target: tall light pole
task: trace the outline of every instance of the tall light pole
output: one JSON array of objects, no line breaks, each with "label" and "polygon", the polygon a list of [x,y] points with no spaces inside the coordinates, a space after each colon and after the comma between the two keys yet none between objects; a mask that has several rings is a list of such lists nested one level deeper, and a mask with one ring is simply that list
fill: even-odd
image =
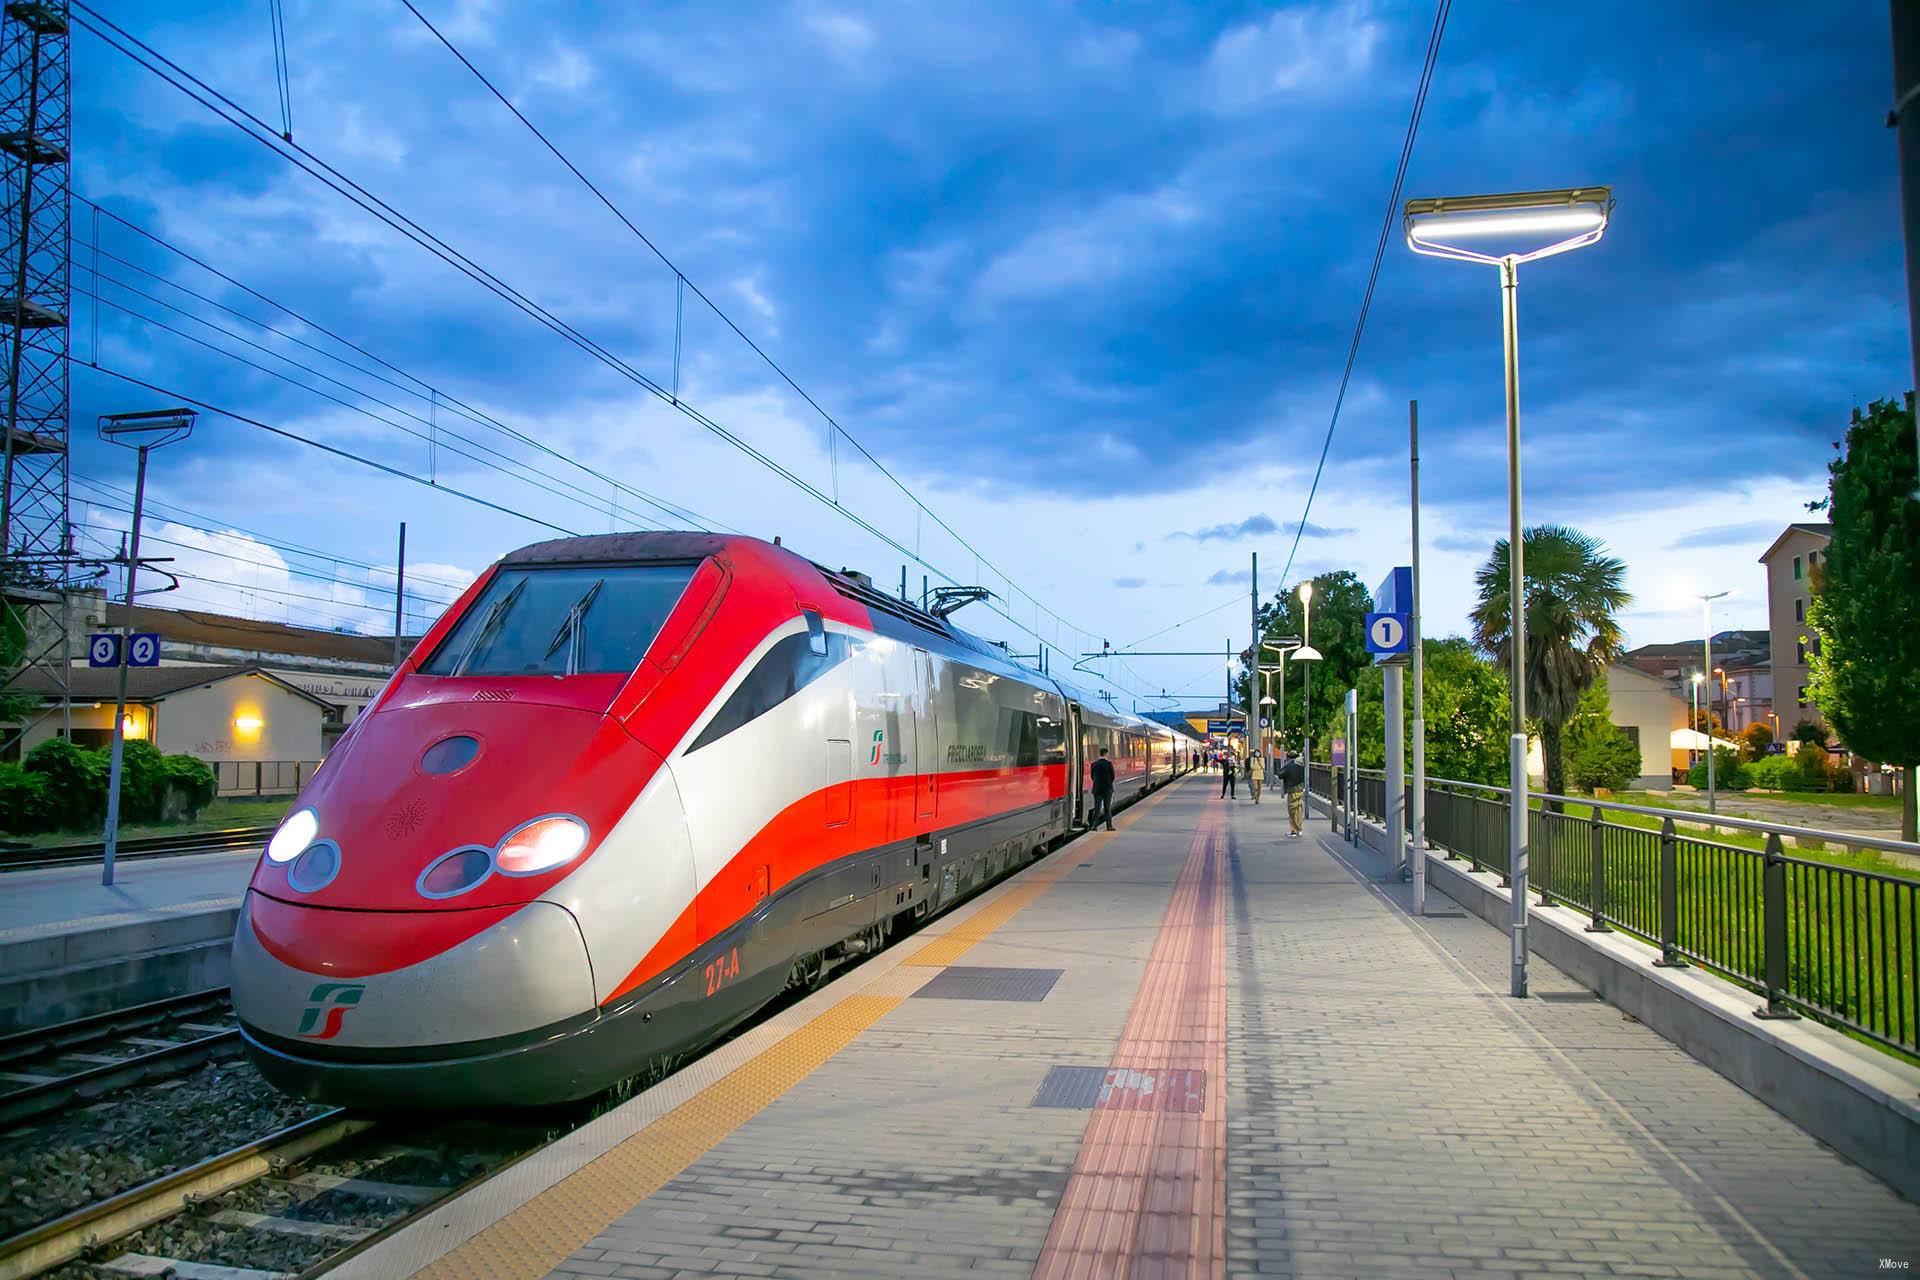
[{"label": "tall light pole", "polygon": [[[1299,584],[1298,594],[1303,610],[1301,645],[1291,652],[1296,661],[1306,662],[1317,661],[1322,656],[1311,646],[1310,631],[1310,605],[1313,592],[1312,580],[1306,580]],[[1311,790],[1311,690],[1310,671],[1302,670],[1303,698],[1303,746],[1302,755],[1305,762],[1305,785],[1309,794]]]},{"label": "tall light pole", "polygon": [[[1731,592],[1724,591],[1697,595],[1703,605],[1703,642],[1704,658],[1703,671],[1710,674],[1714,671],[1711,655],[1711,604],[1713,600],[1727,596]],[[1707,750],[1708,772],[1709,814],[1716,813],[1716,760],[1715,739],[1712,733],[1711,692],[1708,694],[1708,746]]]},{"label": "tall light pole", "polygon": [[1690,682],[1692,698],[1692,720],[1689,726],[1693,736],[1690,740],[1690,770],[1697,760],[1697,743],[1699,734],[1700,706],[1700,687],[1704,679],[1703,673],[1697,671],[1691,674]]},{"label": "tall light pole", "polygon": [[[1610,188],[1602,187],[1410,200],[1405,207],[1405,233],[1410,248],[1421,254],[1497,266],[1501,274],[1509,494],[1511,702],[1510,777],[1510,876],[1512,892],[1510,992],[1515,998],[1527,995],[1527,814],[1524,584],[1517,359],[1517,267],[1522,264],[1598,242],[1606,229],[1613,205]],[[1483,246],[1517,241],[1534,245],[1522,252],[1490,253]]]},{"label": "tall light pole", "polygon": [[137,572],[140,562],[140,542],[145,478],[149,451],[189,436],[197,414],[184,408],[103,416],[96,427],[101,440],[137,450],[137,465],[118,662],[117,698],[112,730],[106,816],[104,830],[103,885],[113,885],[118,836],[125,728],[125,710]]}]

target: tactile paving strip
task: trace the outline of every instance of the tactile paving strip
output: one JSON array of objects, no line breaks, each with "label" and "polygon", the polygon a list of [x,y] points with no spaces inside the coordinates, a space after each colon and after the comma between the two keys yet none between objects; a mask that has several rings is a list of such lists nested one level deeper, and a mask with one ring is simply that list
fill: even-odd
[{"label": "tactile paving strip", "polygon": [[914,993],[915,998],[1029,1002],[1042,1002],[1063,973],[1064,969],[994,967],[988,966],[950,966],[928,981]]}]

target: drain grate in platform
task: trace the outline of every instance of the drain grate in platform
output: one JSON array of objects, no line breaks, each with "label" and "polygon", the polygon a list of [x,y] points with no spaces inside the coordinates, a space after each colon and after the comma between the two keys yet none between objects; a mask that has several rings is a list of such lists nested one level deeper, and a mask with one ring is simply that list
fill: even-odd
[{"label": "drain grate in platform", "polygon": [[916,998],[930,998],[1038,1002],[1044,1000],[1064,969],[1016,968],[977,966],[950,966],[915,992]]},{"label": "drain grate in platform", "polygon": [[1205,1070],[1172,1068],[1151,1069],[1057,1066],[1050,1068],[1030,1104],[1036,1107],[1198,1113],[1205,1109]]}]

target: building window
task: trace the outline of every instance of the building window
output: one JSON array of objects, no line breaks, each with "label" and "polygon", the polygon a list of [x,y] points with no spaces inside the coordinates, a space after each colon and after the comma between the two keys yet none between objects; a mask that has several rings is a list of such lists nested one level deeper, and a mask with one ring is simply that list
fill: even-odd
[{"label": "building window", "polygon": [[1816,551],[1810,551],[1807,557],[1809,568],[1819,563],[1819,553]]},{"label": "building window", "polygon": [[1807,648],[1806,641],[1803,639],[1796,643],[1797,664],[1805,665],[1807,658]]},{"label": "building window", "polygon": [[1798,687],[1797,701],[1799,706],[1804,707],[1808,705],[1807,691],[1807,687],[1803,685]]},{"label": "building window", "polygon": [[1640,749],[1640,730],[1638,724],[1621,727],[1621,730],[1632,744],[1637,753]]},{"label": "building window", "polygon": [[1796,598],[1795,603],[1795,613],[1796,621],[1805,621],[1805,600],[1801,598]]},{"label": "building window", "polygon": [[1802,576],[1802,564],[1801,557],[1795,556],[1792,562],[1792,576],[1795,581],[1801,580]]}]

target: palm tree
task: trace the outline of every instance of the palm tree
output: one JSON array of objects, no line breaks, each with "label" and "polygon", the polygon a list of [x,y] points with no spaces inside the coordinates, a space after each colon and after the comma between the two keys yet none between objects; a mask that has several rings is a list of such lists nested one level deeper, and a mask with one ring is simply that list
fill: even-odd
[{"label": "palm tree", "polygon": [[[1537,526],[1523,531],[1526,636],[1525,673],[1528,710],[1539,726],[1548,792],[1564,795],[1563,729],[1585,692],[1620,652],[1623,635],[1615,615],[1633,600],[1624,587],[1625,564],[1606,553],[1601,541],[1568,526]],[[1510,671],[1509,543],[1501,538],[1476,576],[1480,602],[1471,615],[1475,643]]]}]

